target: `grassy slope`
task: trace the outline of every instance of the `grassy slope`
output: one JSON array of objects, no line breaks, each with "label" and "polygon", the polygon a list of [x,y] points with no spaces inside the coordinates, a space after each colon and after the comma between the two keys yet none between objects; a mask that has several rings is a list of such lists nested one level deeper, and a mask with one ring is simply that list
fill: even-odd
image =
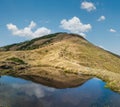
[{"label": "grassy slope", "polygon": [[[48,36],[46,41],[53,40],[44,44],[46,45],[41,45],[40,48],[36,47],[39,49],[29,50],[34,48],[27,48],[31,45],[27,45],[26,51],[15,51],[0,52],[0,59],[1,61],[5,61],[7,58],[16,57],[21,59],[30,65],[29,71],[30,72],[26,71],[20,74],[23,75],[35,75],[39,76],[41,75],[45,76],[45,74],[41,71],[45,71],[47,74],[48,79],[50,77],[58,79],[58,76],[62,75],[62,73],[81,75],[84,74],[94,76],[96,76],[106,81],[108,86],[114,90],[120,92],[120,57],[106,51],[93,45],[81,37],[80,37],[74,35],[62,34],[57,34],[49,38]],[[42,38],[38,43],[42,43],[40,41],[44,41],[45,40],[42,40],[47,38]],[[34,42],[34,44],[36,40],[39,40],[37,38]],[[24,50],[26,48],[22,49]],[[20,49],[15,49],[18,50]]]}]

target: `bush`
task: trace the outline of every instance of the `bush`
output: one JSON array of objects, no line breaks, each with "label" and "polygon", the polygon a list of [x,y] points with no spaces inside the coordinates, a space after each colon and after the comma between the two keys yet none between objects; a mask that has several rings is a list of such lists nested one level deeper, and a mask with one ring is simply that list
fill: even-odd
[{"label": "bush", "polygon": [[21,64],[26,64],[24,61],[18,58],[14,57],[7,59],[8,60]]}]

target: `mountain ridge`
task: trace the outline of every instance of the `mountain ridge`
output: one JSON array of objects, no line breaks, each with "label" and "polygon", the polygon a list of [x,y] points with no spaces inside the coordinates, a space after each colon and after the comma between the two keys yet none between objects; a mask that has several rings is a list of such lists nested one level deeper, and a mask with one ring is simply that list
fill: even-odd
[{"label": "mountain ridge", "polygon": [[[40,37],[27,41],[19,43],[16,43],[9,45],[4,46],[0,48],[0,50],[4,51],[8,51],[15,50],[13,51],[20,50],[31,50],[39,48],[39,46],[41,46],[45,44],[46,46],[47,44],[47,43],[51,42],[53,39],[54,41],[53,42],[55,42],[56,36],[58,36],[56,42],[58,40],[59,41],[67,38],[68,36],[68,39],[71,35],[71,37],[74,36],[84,39],[87,41],[85,38],[77,34],[71,34],[73,33],[68,34],[68,33],[59,32],[59,33],[50,34]],[[39,41],[39,43],[37,44],[34,44],[36,41]],[[29,47],[32,43],[33,45],[34,43],[33,47]],[[17,49],[12,47],[17,47],[15,46],[20,47]],[[63,35],[65,36],[62,36]]]}]

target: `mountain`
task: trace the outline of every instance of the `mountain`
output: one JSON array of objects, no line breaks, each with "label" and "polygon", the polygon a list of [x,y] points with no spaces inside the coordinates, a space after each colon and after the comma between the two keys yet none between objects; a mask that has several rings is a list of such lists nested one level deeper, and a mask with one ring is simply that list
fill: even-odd
[{"label": "mountain", "polygon": [[107,82],[107,86],[116,91],[120,92],[120,56],[117,55],[98,47],[94,45],[81,36],[76,34],[60,33],[55,33],[31,40],[16,44],[14,44],[6,46],[0,48],[0,70],[1,75],[8,75],[17,76],[34,81],[49,85],[50,86],[54,86],[58,88],[63,88],[75,86],[82,84],[90,78],[95,77],[97,77]]}]

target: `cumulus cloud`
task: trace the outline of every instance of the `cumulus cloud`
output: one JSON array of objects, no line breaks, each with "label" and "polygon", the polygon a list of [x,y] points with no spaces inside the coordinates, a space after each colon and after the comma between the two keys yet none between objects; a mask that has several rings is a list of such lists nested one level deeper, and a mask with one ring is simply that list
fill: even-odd
[{"label": "cumulus cloud", "polygon": [[95,5],[91,2],[90,2],[85,1],[81,3],[81,9],[84,9],[88,11],[89,12],[95,10],[96,10],[96,9]]},{"label": "cumulus cloud", "polygon": [[71,33],[75,33],[79,34],[83,36],[85,36],[85,32],[87,32],[92,29],[92,26],[89,24],[83,24],[79,18],[75,16],[76,17],[72,17],[74,18],[68,20],[64,19],[61,21],[61,23],[60,27],[71,32]]},{"label": "cumulus cloud", "polygon": [[118,32],[116,30],[111,28],[109,31],[113,33],[114,33]]},{"label": "cumulus cloud", "polygon": [[10,30],[11,31],[13,35],[25,37],[32,38],[34,38],[49,34],[51,33],[51,30],[45,27],[41,27],[36,29],[37,30],[33,31],[33,28],[35,28],[37,24],[33,21],[31,21],[29,25],[26,27],[22,29],[20,29],[15,25],[11,23],[10,23],[6,25],[9,31]]},{"label": "cumulus cloud", "polygon": [[98,19],[98,21],[103,21],[107,18],[104,16],[100,16]]}]

